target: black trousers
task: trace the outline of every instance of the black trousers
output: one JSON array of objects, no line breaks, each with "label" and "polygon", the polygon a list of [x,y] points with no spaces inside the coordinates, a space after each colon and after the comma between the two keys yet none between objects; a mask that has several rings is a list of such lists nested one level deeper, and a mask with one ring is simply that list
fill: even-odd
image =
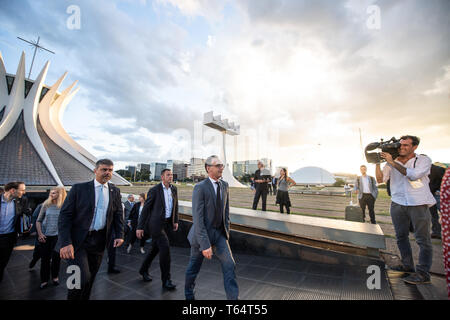
[{"label": "black trousers", "polygon": [[60,263],[60,254],[54,250],[55,246],[57,242],[58,236],[46,236],[46,243],[40,243],[41,264],[40,275],[41,279],[41,283],[48,282],[50,277],[50,272],[53,279],[57,278],[59,277]]},{"label": "black trousers", "polygon": [[[134,245],[137,239],[136,232],[135,228],[133,228],[131,232],[129,232],[128,244]],[[146,236],[145,233],[143,238],[139,240],[140,246],[140,247],[144,247],[147,239],[148,239],[148,236]]]},{"label": "black trousers", "polygon": [[1,282],[3,278],[4,270],[6,267],[8,263],[16,241],[16,235],[14,231],[13,233],[5,234],[1,234],[0,237],[0,282]]},{"label": "black trousers", "polygon": [[168,237],[171,233],[172,224],[166,220],[160,234],[156,236],[152,235],[152,245],[151,249],[149,253],[146,257],[140,269],[141,272],[146,271],[147,273],[153,260],[159,252],[159,256],[161,275],[161,279],[163,283],[170,278],[170,245]]},{"label": "black trousers", "polygon": [[277,193],[277,186],[275,183],[273,186],[273,195],[275,195],[276,197]]},{"label": "black trousers", "polygon": [[68,300],[89,300],[92,287],[97,273],[100,267],[106,245],[106,229],[102,230],[97,232],[93,232],[88,235],[82,245],[75,253],[75,259],[68,261],[69,265],[76,265],[80,268],[81,274],[81,289],[68,289]]},{"label": "black trousers", "polygon": [[267,188],[258,188],[257,186],[256,191],[254,197],[253,206],[253,210],[257,210],[257,208],[260,197],[262,197],[262,211],[266,211],[266,203],[268,191]]},{"label": "black trousers", "polygon": [[361,199],[359,199],[360,206],[362,210],[364,216],[365,218],[365,210],[366,206],[368,207],[370,219],[372,224],[376,224],[374,208],[375,199],[371,194],[365,193],[364,192]]},{"label": "black trousers", "polygon": [[269,192],[271,196],[272,194],[272,185],[270,184],[268,184],[268,194]]}]

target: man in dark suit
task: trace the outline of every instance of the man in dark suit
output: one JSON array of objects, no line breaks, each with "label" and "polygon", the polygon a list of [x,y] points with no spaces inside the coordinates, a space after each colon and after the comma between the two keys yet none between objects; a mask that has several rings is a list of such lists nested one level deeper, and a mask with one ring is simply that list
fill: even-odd
[{"label": "man in dark suit", "polygon": [[192,212],[193,224],[188,235],[188,239],[191,245],[191,252],[190,261],[185,276],[185,296],[187,300],[195,300],[194,290],[196,278],[199,272],[204,258],[211,259],[214,252],[221,263],[224,281],[224,286],[227,298],[234,301],[238,299],[239,291],[235,273],[235,262],[228,242],[230,226],[229,213],[229,195],[228,184],[221,179],[224,166],[220,159],[216,156],[210,156],[206,161],[205,166],[208,176],[208,178],[195,185],[192,197]]},{"label": "man in dark suit", "polygon": [[[125,225],[124,232],[124,237],[126,244],[129,243],[131,237],[130,230],[132,230],[131,225],[130,217],[131,211],[135,203],[134,200],[134,196],[131,194],[129,194],[126,201],[123,203],[124,207],[124,221]],[[128,254],[131,249],[131,246],[127,245],[129,246]],[[134,229],[133,232],[134,234]]]},{"label": "man in dark suit", "polygon": [[259,199],[261,196],[262,198],[262,211],[266,211],[266,203],[268,191],[268,182],[271,181],[264,176],[263,176],[261,172],[264,168],[264,166],[263,162],[259,161],[258,162],[258,170],[255,171],[255,175],[254,179],[256,192],[255,192],[253,204],[253,210],[256,210],[258,205]]},{"label": "man in dark suit", "polygon": [[160,264],[162,285],[164,289],[173,290],[177,287],[172,282],[170,278],[170,246],[168,236],[172,231],[177,231],[178,227],[178,205],[177,188],[171,184],[173,179],[173,175],[170,169],[164,169],[161,174],[161,183],[150,189],[137,226],[136,234],[139,239],[144,238],[144,229],[152,237],[152,246],[151,250],[145,259],[141,267],[139,272],[143,277],[144,281],[150,281],[152,280],[148,273],[151,263],[158,253],[160,254]]},{"label": "man in dark suit", "polygon": [[21,224],[24,215],[28,216],[32,214],[28,207],[21,205],[20,199],[25,192],[26,187],[24,183],[20,182],[9,182],[4,187],[5,192],[0,197],[0,283],[3,278],[4,270],[8,263],[15,244],[16,244],[18,236],[22,231]]},{"label": "man in dark suit", "polygon": [[113,162],[108,159],[102,159],[96,162],[95,172],[95,180],[73,185],[71,190],[61,209],[58,222],[58,228],[59,232],[57,248],[60,248],[60,255],[62,259],[68,259],[68,263],[79,267],[81,277],[80,288],[68,288],[68,300],[88,300],[95,277],[101,264],[104,251],[113,231],[116,236],[114,240],[114,247],[119,247],[123,242],[123,213],[120,190],[112,184],[108,183],[113,173]]}]

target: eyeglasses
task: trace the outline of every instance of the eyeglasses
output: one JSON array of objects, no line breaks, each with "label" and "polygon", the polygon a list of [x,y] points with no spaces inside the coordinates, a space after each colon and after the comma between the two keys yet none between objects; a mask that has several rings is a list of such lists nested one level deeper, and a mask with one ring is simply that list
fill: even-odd
[{"label": "eyeglasses", "polygon": [[219,169],[223,168],[225,166],[222,164],[218,164],[214,165],[207,165],[210,166],[215,167]]}]

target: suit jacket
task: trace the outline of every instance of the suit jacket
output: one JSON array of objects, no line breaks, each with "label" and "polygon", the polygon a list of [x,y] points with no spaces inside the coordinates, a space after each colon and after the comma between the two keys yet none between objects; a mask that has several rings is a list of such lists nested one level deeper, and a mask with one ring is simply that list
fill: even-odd
[{"label": "suit jacket", "polygon": [[[59,215],[58,222],[58,242],[55,250],[59,251],[59,249],[70,244],[74,245],[74,251],[77,251],[85,240],[94,217],[95,203],[95,197],[94,180],[87,182],[73,185],[67,197],[64,202]],[[110,239],[113,229],[117,239],[124,237],[123,224],[123,213],[120,190],[112,184],[108,182],[109,192],[109,201],[107,210],[106,227],[106,234],[105,245],[107,239]]]},{"label": "suit jacket", "polygon": [[139,209],[141,204],[140,202],[136,202],[133,206],[130,212],[128,220],[131,220],[131,225],[133,229],[134,230],[138,229],[137,228],[139,217]]},{"label": "suit jacket", "polygon": [[125,207],[124,211],[125,216],[125,220],[131,220],[130,217],[131,211],[135,204],[136,203],[130,204],[127,199],[127,201],[124,202],[124,207]]},{"label": "suit jacket", "polygon": [[[208,178],[195,185],[192,197],[192,211],[193,225],[190,230],[188,235],[188,239],[192,247],[199,247],[200,251],[206,250],[211,247],[210,238],[214,228],[213,225],[214,219],[216,212],[216,195],[212,184],[209,178]],[[227,182],[221,180],[222,212],[224,232],[226,239],[229,239],[230,220],[229,219],[229,188]]]},{"label": "suit jacket", "polygon": [[[14,225],[14,231],[16,235],[16,241],[18,236],[21,232],[21,223],[23,215],[31,216],[31,209],[29,208],[27,199],[18,199],[16,198],[12,200],[14,203],[15,208]],[[0,209],[1,207],[1,200],[0,202]]]},{"label": "suit jacket", "polygon": [[[163,229],[166,220],[165,215],[166,210],[165,205],[165,201],[163,188],[163,184],[159,182],[159,184],[151,188],[148,193],[146,202],[145,203],[139,220],[137,229],[144,230],[152,237],[158,237]],[[178,210],[178,205],[177,188],[173,185],[170,186],[172,194],[173,204],[170,224],[178,223],[179,219]]]},{"label": "suit jacket", "polygon": [[[375,178],[371,176],[367,176],[369,177],[370,184],[369,182],[369,188],[374,199],[376,199],[378,195],[378,189]],[[358,176],[355,183],[354,190],[354,191],[358,190],[358,199],[361,199],[363,195],[362,188],[362,184],[361,180],[362,176]]]}]

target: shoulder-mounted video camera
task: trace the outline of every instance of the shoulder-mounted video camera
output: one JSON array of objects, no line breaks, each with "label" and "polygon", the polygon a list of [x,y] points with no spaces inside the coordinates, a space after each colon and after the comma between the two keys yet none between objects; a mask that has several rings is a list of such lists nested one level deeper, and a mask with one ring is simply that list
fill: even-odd
[{"label": "shoulder-mounted video camera", "polygon": [[377,149],[381,149],[381,151],[391,154],[393,159],[397,158],[399,156],[400,140],[393,137],[390,140],[386,141],[381,140],[381,142],[373,142],[366,146],[365,151],[365,155],[368,163],[372,163],[375,164],[380,163],[385,161],[385,159],[381,158],[381,152],[368,152]]}]

